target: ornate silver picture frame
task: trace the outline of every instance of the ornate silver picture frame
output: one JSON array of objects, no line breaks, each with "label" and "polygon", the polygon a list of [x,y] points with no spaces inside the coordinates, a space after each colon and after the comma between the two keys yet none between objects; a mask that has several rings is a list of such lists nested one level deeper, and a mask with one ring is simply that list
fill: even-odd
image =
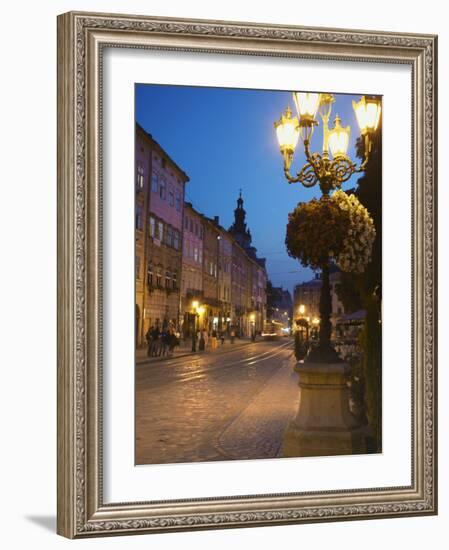
[{"label": "ornate silver picture frame", "polygon": [[[427,35],[296,27],[229,22],[70,12],[58,17],[58,512],[57,533],[70,538],[158,532],[425,515],[437,514],[437,245],[436,223],[437,207],[437,36]],[[103,406],[104,359],[103,354],[103,240],[104,236],[103,215],[103,56],[107,48],[211,54],[318,60],[329,60],[365,63],[401,64],[411,69],[411,207],[412,310],[399,313],[411,319],[412,335],[411,362],[410,411],[411,450],[410,457],[411,484],[396,486],[296,492],[269,493],[260,481],[260,491],[250,495],[220,495],[197,498],[154,499],[150,489],[146,501],[106,502],[104,496],[104,461],[103,430],[106,412]],[[134,358],[130,356],[128,369],[133,369]]]}]

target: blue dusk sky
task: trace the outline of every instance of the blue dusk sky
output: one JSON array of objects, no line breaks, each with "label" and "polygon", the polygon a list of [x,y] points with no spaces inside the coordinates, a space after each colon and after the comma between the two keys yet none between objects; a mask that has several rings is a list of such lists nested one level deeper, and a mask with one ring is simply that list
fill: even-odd
[{"label": "blue dusk sky", "polygon": [[[300,184],[288,184],[283,175],[283,164],[273,125],[288,105],[295,111],[291,92],[279,91],[137,84],[135,88],[136,96],[136,120],[163,148],[167,153],[188,175],[190,180],[186,185],[186,198],[198,210],[209,217],[219,216],[221,225],[227,229],[232,223],[240,188],[247,214],[246,220],[259,256],[267,258],[267,274],[275,286],[282,286],[292,292],[294,285],[314,277],[312,271],[302,267],[298,261],[289,257],[285,248],[285,234],[288,214],[297,204],[321,196],[319,186],[307,190]],[[355,160],[354,145],[359,132],[352,104],[353,99],[359,100],[360,96],[336,94],[331,117],[331,128],[336,114],[341,117],[343,126],[351,125],[349,155]],[[291,170],[295,175],[305,162],[302,144],[299,141]],[[322,128],[318,125],[313,135],[311,146],[312,151],[322,151]],[[359,176],[355,175],[343,186],[344,190],[355,186]]]}]

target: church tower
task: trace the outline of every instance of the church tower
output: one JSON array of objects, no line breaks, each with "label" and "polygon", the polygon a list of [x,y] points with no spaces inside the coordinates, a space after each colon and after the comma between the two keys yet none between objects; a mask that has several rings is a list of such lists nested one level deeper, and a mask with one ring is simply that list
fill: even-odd
[{"label": "church tower", "polygon": [[251,245],[252,239],[250,231],[246,225],[246,212],[243,206],[243,200],[241,191],[240,189],[239,197],[237,201],[237,207],[234,211],[234,223],[230,227],[228,231],[243,248],[248,249],[252,248]]}]

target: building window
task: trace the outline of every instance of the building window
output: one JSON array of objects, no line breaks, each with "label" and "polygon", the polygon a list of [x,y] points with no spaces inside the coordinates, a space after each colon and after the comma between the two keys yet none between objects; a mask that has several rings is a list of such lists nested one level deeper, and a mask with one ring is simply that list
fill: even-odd
[{"label": "building window", "polygon": [[173,245],[176,250],[179,250],[180,244],[180,235],[179,231],[175,230],[174,229],[173,236]]},{"label": "building window", "polygon": [[192,233],[194,232],[193,227],[193,221],[190,217],[190,232]]},{"label": "building window", "polygon": [[156,221],[154,217],[152,216],[150,216],[149,221],[149,235],[152,239],[153,238],[155,237],[156,225]]},{"label": "building window", "polygon": [[136,279],[140,279],[140,271],[141,257],[138,255],[136,255],[135,260],[135,275]]},{"label": "building window", "polygon": [[165,240],[165,244],[167,244],[169,246],[173,246],[173,229],[171,226],[167,226],[166,231]]},{"label": "building window", "polygon": [[163,222],[159,221],[157,224],[157,233],[156,238],[160,240],[161,241],[163,241],[164,235],[164,226]]},{"label": "building window", "polygon": [[141,205],[137,205],[135,213],[135,227],[138,231],[143,229],[143,209]]},{"label": "building window", "polygon": [[161,161],[162,167],[163,168],[165,169],[166,167],[166,159],[164,158],[163,157]]},{"label": "building window", "polygon": [[198,225],[195,221],[194,231],[196,236],[198,236]]},{"label": "building window", "polygon": [[169,204],[172,208],[174,205],[174,192],[173,188],[170,187],[169,190]]},{"label": "building window", "polygon": [[181,210],[181,194],[179,190],[177,190],[176,193],[176,210],[180,212]]},{"label": "building window", "polygon": [[152,191],[156,193],[158,192],[159,187],[158,182],[159,178],[157,172],[153,171],[152,174]]},{"label": "building window", "polygon": [[198,262],[198,248],[196,247],[194,247],[194,261],[197,262]]},{"label": "building window", "polygon": [[161,266],[158,266],[156,269],[156,285],[159,287],[163,286],[162,285],[162,271]]},{"label": "building window", "polygon": [[159,194],[161,199],[164,200],[166,199],[166,183],[165,178],[161,177],[159,183]]},{"label": "building window", "polygon": [[165,276],[165,288],[169,289],[171,285],[171,279],[170,272],[168,271],[166,271]]},{"label": "building window", "polygon": [[153,271],[152,264],[150,263],[148,264],[147,275],[147,283],[150,287],[153,286]]},{"label": "building window", "polygon": [[172,287],[174,290],[177,289],[177,273],[175,272],[173,273],[172,282]]},{"label": "building window", "polygon": [[202,263],[202,250],[200,247],[198,255],[198,261],[201,265]]},{"label": "building window", "polygon": [[189,224],[189,219],[186,215],[184,222],[184,227],[187,231],[188,230]]},{"label": "building window", "polygon": [[203,238],[203,229],[202,225],[200,225],[199,232],[199,236],[202,241]]},{"label": "building window", "polygon": [[137,167],[136,182],[136,188],[139,190],[143,189],[144,185],[144,169],[142,164],[138,163]]}]

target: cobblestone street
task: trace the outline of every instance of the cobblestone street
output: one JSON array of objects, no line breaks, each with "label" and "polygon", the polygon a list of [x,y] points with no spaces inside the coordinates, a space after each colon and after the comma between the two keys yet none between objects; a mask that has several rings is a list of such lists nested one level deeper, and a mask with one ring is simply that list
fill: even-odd
[{"label": "cobblestone street", "polygon": [[294,362],[291,339],[271,342],[260,342],[243,346],[237,349],[216,354],[196,355],[158,362],[139,363],[136,368],[136,464],[187,462],[275,457],[279,455],[284,428],[297,408],[298,395],[297,376],[292,369]]}]

